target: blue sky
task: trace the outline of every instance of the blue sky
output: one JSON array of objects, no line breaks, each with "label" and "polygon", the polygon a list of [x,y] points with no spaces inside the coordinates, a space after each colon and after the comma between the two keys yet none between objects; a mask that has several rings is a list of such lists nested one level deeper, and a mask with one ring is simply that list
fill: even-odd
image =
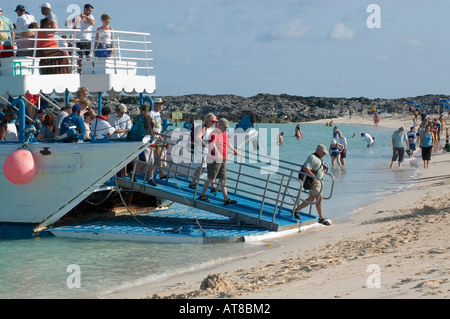
[{"label": "blue sky", "polygon": [[[385,98],[411,97],[426,94],[450,94],[450,35],[449,24],[450,0],[369,0],[157,0],[140,0],[118,1],[97,0],[89,2],[93,5],[98,28],[101,13],[108,13],[112,18],[112,26],[118,30],[151,32],[155,72],[157,76],[157,95],[218,94],[234,94],[247,97],[262,93],[308,96]],[[51,2],[54,12],[62,22],[68,15],[67,8],[71,3],[83,6],[85,2],[60,0]],[[366,19],[371,15],[366,11],[369,4],[377,4],[380,9],[381,28],[368,28]],[[39,6],[43,1],[21,1],[35,17],[41,17]],[[16,21],[15,4],[2,5],[5,15]]]}]

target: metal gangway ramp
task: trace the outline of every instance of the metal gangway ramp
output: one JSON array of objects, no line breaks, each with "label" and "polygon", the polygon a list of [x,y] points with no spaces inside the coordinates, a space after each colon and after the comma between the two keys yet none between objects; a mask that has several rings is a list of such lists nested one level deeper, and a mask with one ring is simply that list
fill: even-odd
[{"label": "metal gangway ramp", "polygon": [[[210,202],[203,201],[198,198],[206,180],[206,169],[203,169],[193,189],[188,186],[194,178],[194,173],[199,167],[192,164],[192,161],[177,163],[170,155],[163,161],[161,167],[136,159],[132,174],[128,177],[116,177],[117,185],[124,190],[141,192],[152,196],[225,216],[235,220],[242,225],[252,225],[273,231],[282,231],[316,223],[317,217],[311,214],[311,204],[309,213],[300,212],[301,219],[294,218],[292,211],[309,196],[302,188],[302,182],[298,177],[300,166],[296,164],[262,155],[256,156],[246,151],[244,157],[234,157],[234,161],[227,161],[227,188],[229,198],[237,200],[237,205],[224,205],[223,197],[220,190],[212,194],[209,188],[206,194]],[[170,174],[173,178],[165,179],[154,178],[158,186],[153,186],[148,183],[148,173],[152,165],[155,167],[155,173],[161,168],[166,174]],[[328,196],[324,195],[324,199],[331,199],[334,182],[333,176],[328,174],[332,181]],[[170,154],[173,145],[168,150]],[[324,183],[320,181],[323,189]]]}]

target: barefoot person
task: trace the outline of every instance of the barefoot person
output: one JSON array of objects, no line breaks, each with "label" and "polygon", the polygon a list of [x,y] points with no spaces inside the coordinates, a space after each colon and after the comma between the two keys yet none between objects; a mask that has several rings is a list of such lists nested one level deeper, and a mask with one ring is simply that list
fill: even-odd
[{"label": "barefoot person", "polygon": [[[330,221],[324,219],[322,213],[322,206],[323,196],[321,190],[321,184],[318,180],[314,179],[312,186],[309,191],[309,197],[299,206],[295,209],[294,213],[294,217],[300,219],[299,212],[306,207],[310,205],[316,201],[316,207],[319,218],[318,222],[324,225],[331,225]],[[306,173],[316,177],[322,181],[324,174],[324,164],[322,160],[327,153],[327,149],[325,145],[319,144],[316,149],[316,152],[310,155],[305,162],[303,166],[303,171]]]}]

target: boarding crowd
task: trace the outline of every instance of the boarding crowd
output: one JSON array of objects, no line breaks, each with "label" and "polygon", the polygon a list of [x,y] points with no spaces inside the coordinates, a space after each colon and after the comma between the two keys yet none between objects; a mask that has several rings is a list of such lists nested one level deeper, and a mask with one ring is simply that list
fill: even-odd
[{"label": "boarding crowd", "polygon": [[[44,3],[40,7],[43,18],[38,22],[35,17],[22,5],[17,5],[15,11],[17,18],[14,23],[4,14],[4,10],[0,7],[0,58],[19,57],[40,57],[40,74],[63,74],[72,73],[69,57],[69,48],[72,44],[65,35],[60,36],[55,31],[58,27],[58,18],[52,11],[51,3]],[[83,56],[90,60],[93,54],[99,58],[107,58],[113,56],[113,29],[110,25],[111,17],[106,14],[101,15],[102,25],[92,33],[96,18],[92,15],[94,8],[91,4],[85,4],[83,12],[72,19],[65,22],[64,26],[78,30],[75,46],[79,49],[77,62],[80,73]],[[93,34],[95,34],[94,48],[92,51]],[[36,33],[35,29],[41,30]]]}]

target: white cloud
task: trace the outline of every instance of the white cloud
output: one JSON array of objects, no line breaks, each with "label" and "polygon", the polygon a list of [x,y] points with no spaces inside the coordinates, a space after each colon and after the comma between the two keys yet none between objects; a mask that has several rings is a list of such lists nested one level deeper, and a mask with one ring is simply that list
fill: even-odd
[{"label": "white cloud", "polygon": [[384,55],[378,54],[377,54],[375,58],[375,60],[380,61],[382,61],[383,62],[388,60],[388,57]]},{"label": "white cloud", "polygon": [[261,40],[270,41],[282,39],[287,39],[291,40],[302,39],[310,31],[309,27],[303,26],[301,19],[297,19],[285,25],[279,26],[278,28],[258,38]]},{"label": "white cloud", "polygon": [[337,23],[334,28],[330,34],[330,39],[339,41],[344,40],[352,40],[354,37],[354,32],[352,29],[345,26],[344,23]]},{"label": "white cloud", "polygon": [[421,41],[416,39],[409,39],[407,43],[407,51],[412,52],[420,52],[424,50],[424,48]]}]

